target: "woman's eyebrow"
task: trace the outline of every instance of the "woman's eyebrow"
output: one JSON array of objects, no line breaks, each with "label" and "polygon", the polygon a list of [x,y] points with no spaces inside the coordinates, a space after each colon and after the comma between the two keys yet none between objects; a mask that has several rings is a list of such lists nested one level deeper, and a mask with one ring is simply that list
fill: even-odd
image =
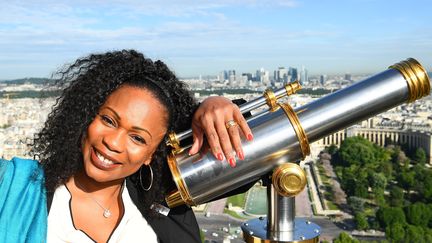
[{"label": "woman's eyebrow", "polygon": [[111,111],[112,111],[112,112],[116,118],[117,120],[121,120],[121,119],[117,112],[113,109],[109,107],[105,107],[108,109]]},{"label": "woman's eyebrow", "polygon": [[143,128],[135,126],[132,126],[132,129],[136,130],[140,130],[146,132],[150,137],[152,140],[152,136],[149,131]]},{"label": "woman's eyebrow", "polygon": [[[132,126],[132,129],[136,130],[140,130],[146,132],[150,137],[152,140],[152,136],[151,134],[147,129],[135,126]],[[116,119],[120,121],[121,119],[121,118],[115,110],[110,107],[105,107],[108,109],[113,113],[116,118]]]}]

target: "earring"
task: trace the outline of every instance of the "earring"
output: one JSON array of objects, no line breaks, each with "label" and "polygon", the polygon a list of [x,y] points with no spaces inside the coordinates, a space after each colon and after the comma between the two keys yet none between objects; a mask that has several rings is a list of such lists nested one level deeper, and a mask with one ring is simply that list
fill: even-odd
[{"label": "earring", "polygon": [[143,190],[148,191],[151,189],[153,182],[153,173],[152,168],[149,164],[148,166],[150,170],[151,181],[149,186],[147,187],[149,188],[144,188],[142,181],[142,170],[143,166],[142,165],[140,169],[139,176],[140,184]]}]

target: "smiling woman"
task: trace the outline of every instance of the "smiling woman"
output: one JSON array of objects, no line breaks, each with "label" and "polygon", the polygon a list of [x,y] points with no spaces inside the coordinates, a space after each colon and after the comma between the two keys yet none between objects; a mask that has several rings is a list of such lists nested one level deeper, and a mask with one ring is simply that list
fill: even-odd
[{"label": "smiling woman", "polygon": [[149,165],[151,161],[152,156],[160,142],[165,136],[167,128],[167,112],[165,107],[161,105],[151,92],[146,89],[133,87],[128,85],[124,85],[119,88],[110,95],[105,103],[101,108],[96,117],[89,126],[87,130],[87,135],[83,140],[82,146],[84,167],[86,174],[95,181],[102,182],[120,180],[134,173],[143,165]]},{"label": "smiling woman", "polygon": [[[151,208],[163,208],[165,196],[174,186],[166,161],[168,149],[163,142],[170,130],[182,131],[193,125],[195,142],[190,153],[197,153],[203,142],[203,133],[212,138],[209,142],[214,156],[235,166],[235,158],[243,159],[240,134],[252,139],[251,131],[236,105],[222,97],[214,97],[203,102],[192,117],[197,105],[182,82],[160,61],[154,62],[134,50],[96,54],[80,59],[60,72],[59,85],[67,85],[41,131],[36,135],[32,150],[33,154],[40,162],[15,158],[10,161],[2,160],[0,166],[0,191],[5,197],[0,198],[0,241],[24,242],[30,239],[35,242],[138,242],[200,242],[198,227],[192,210],[183,205],[161,214]],[[225,128],[225,123],[235,119],[239,125]]]}]

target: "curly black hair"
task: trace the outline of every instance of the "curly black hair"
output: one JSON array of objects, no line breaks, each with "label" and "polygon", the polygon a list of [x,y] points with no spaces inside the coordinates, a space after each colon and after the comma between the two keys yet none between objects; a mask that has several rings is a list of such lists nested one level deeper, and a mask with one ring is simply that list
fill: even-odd
[{"label": "curly black hair", "polygon": [[[135,50],[123,50],[98,54],[93,54],[77,60],[72,64],[65,67],[56,73],[57,77],[56,83],[65,87],[61,95],[58,99],[43,128],[35,137],[31,152],[41,163],[45,172],[45,182],[48,193],[53,192],[60,185],[64,183],[73,175],[83,169],[83,161],[81,149],[81,140],[89,125],[97,115],[99,109],[104,103],[109,95],[121,85],[125,84],[148,89],[164,105],[168,112],[168,119],[167,130],[181,131],[190,127],[192,114],[196,106],[196,102],[188,90],[186,84],[178,80],[173,72],[161,61],[153,61]],[[164,196],[172,185],[172,181],[166,159],[168,149],[162,140],[154,154],[151,165],[155,176],[151,190],[145,193],[144,204],[149,207],[153,201],[162,201]],[[130,177],[138,177],[140,170]]]}]

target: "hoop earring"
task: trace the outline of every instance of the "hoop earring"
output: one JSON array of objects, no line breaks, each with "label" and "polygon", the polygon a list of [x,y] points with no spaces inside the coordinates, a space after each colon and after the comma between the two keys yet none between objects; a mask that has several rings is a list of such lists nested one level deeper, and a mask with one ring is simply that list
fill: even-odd
[{"label": "hoop earring", "polygon": [[140,167],[139,177],[141,188],[146,191],[149,191],[151,189],[153,182],[153,173],[152,168],[149,164],[148,166],[150,170],[151,180],[150,185],[146,188],[144,188],[142,181],[142,170],[143,166]]}]

